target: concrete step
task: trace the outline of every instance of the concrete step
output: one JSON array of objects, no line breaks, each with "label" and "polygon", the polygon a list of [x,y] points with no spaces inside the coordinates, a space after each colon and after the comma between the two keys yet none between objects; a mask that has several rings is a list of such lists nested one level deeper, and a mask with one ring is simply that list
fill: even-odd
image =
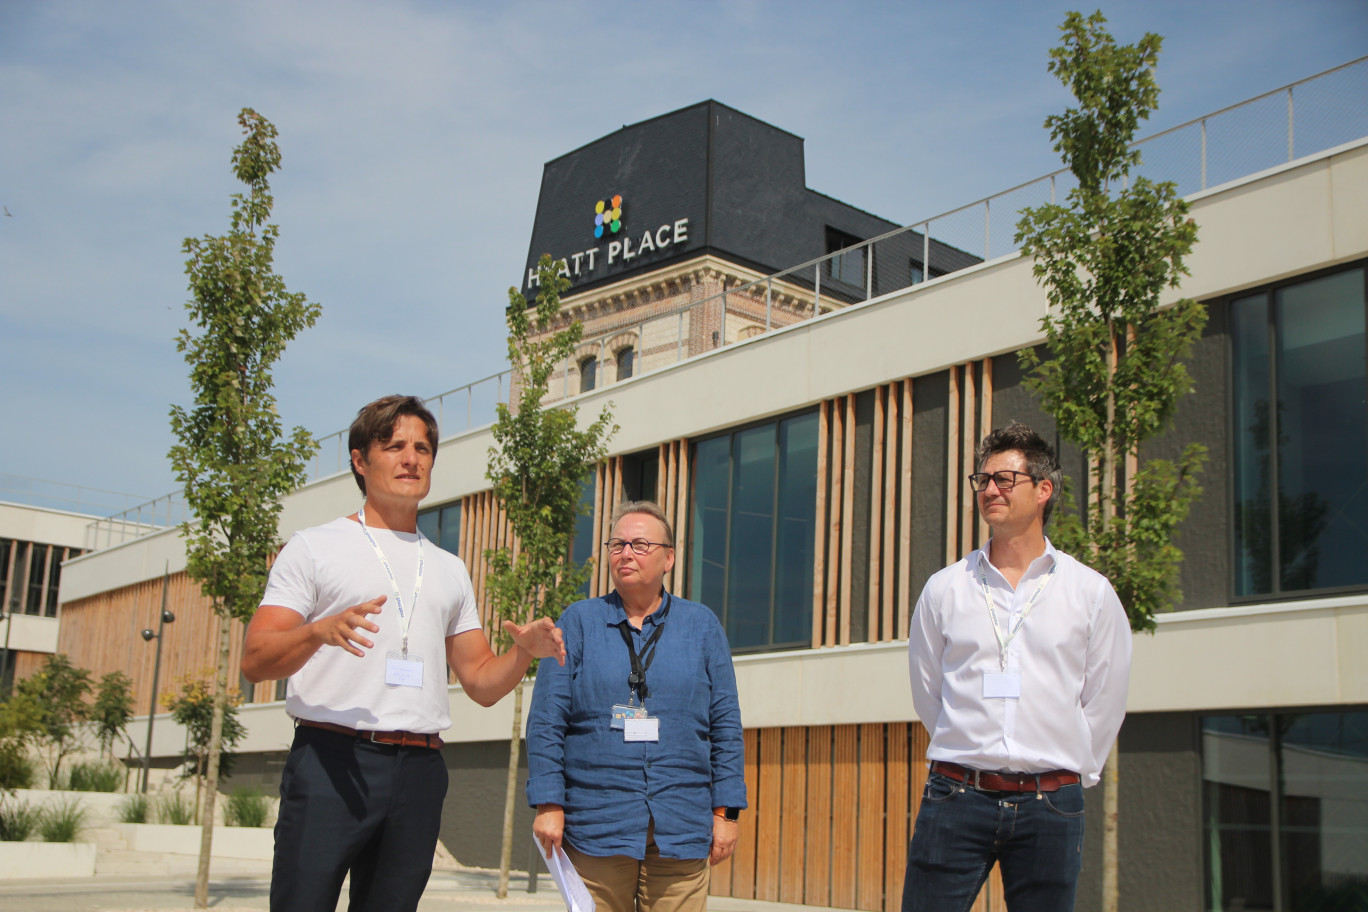
[{"label": "concrete step", "polygon": [[[191,855],[154,853],[130,851],[110,851],[98,853],[94,873],[103,875],[179,876],[194,877],[198,869],[198,857]],[[268,877],[271,863],[252,859],[212,858],[210,868],[211,877],[248,876]]]}]

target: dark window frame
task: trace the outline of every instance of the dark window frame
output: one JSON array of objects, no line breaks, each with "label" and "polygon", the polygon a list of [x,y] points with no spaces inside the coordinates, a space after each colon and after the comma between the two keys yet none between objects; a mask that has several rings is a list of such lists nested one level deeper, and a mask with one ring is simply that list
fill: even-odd
[{"label": "dark window frame", "polygon": [[[1260,295],[1265,296],[1269,323],[1274,324],[1273,310],[1276,294],[1280,291],[1358,269],[1363,270],[1364,282],[1365,321],[1368,321],[1368,257],[1258,285],[1223,297],[1218,303],[1226,311],[1227,325],[1225,344],[1225,403],[1228,439],[1226,449],[1228,470],[1225,480],[1228,492],[1227,502],[1227,549],[1230,565],[1227,581],[1229,588],[1229,602],[1232,606],[1283,602],[1368,592],[1368,581],[1346,585],[1284,590],[1279,575],[1279,516],[1270,517],[1270,591],[1241,594],[1240,575],[1242,564],[1238,531],[1240,490],[1237,486],[1237,468],[1240,461],[1242,436],[1237,409],[1237,359],[1234,305]],[[1270,451],[1270,503],[1277,503],[1278,450],[1275,430]],[[1269,387],[1276,390],[1278,379],[1276,369],[1278,342],[1276,334],[1269,330]]]},{"label": "dark window frame", "polygon": [[[728,523],[724,550],[730,563],[735,511],[733,499],[736,464],[736,444],[738,436],[762,427],[773,427],[775,437],[775,457],[773,475],[775,514],[771,516],[771,562],[769,570],[769,603],[766,624],[767,640],[759,644],[739,645],[729,631],[729,641],[733,654],[764,653],[809,648],[811,644],[812,595],[809,588],[802,610],[806,612],[803,635],[797,639],[779,641],[775,636],[780,596],[778,589],[783,572],[779,560],[782,518],[778,511],[781,506],[779,490],[781,479],[780,461],[783,456],[779,442],[783,424],[798,418],[816,417],[819,409],[810,407],[731,427],[690,441],[690,484],[688,494],[689,531],[686,554],[679,556],[686,561],[682,588],[689,599],[702,602],[716,613],[726,629],[728,625],[730,598],[725,596],[722,605],[712,604],[695,591],[695,554],[700,538],[696,513],[698,506],[697,484],[700,476],[698,446],[724,438],[728,440]],[[730,573],[720,585],[724,594],[730,586]],[[813,524],[817,523],[815,495],[812,500]],[[814,540],[809,536],[804,539],[807,546],[815,548]],[[806,585],[811,585],[811,572],[803,576]],[[810,557],[814,562],[820,558],[814,552]],[[814,484],[821,484],[821,478],[814,478]]]}]

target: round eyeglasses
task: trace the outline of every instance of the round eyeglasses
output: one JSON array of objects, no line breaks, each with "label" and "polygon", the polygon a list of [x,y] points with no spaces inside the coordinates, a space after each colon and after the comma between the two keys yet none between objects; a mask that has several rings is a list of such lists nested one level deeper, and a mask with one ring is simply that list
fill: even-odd
[{"label": "round eyeglasses", "polygon": [[602,543],[608,550],[610,554],[618,554],[628,547],[637,555],[646,555],[653,546],[668,547],[674,547],[670,544],[662,542],[653,542],[643,539],[634,539],[630,541],[614,538]]}]

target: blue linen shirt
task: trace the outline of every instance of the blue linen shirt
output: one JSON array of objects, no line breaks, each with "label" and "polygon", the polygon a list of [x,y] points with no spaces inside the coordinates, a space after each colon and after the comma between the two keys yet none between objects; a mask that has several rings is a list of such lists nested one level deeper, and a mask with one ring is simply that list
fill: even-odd
[{"label": "blue linen shirt", "polygon": [[559,622],[568,655],[564,667],[550,661],[540,663],[528,718],[527,738],[529,773],[526,790],[529,805],[558,804],[565,808],[565,839],[580,851],[593,856],[623,855],[644,859],[648,824],[654,819],[654,838],[662,857],[681,859],[707,858],[712,842],[714,807],[746,807],[742,725],[730,649],[720,622],[708,607],[664,594],[661,608],[646,617],[640,629],[630,627],[638,654],[664,614],[663,627],[647,674],[646,710],[659,720],[659,742],[625,742],[623,731],[610,729],[611,706],[629,701],[630,657],[618,625],[627,619],[617,592],[576,603],[567,608]]}]

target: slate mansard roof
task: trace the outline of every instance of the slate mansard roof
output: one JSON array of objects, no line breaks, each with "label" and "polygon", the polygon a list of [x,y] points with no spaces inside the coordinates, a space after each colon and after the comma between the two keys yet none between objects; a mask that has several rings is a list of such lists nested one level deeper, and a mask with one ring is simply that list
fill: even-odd
[{"label": "slate mansard roof", "polygon": [[[901,226],[805,187],[804,139],[713,100],[709,100],[623,128],[546,163],[523,279],[523,292],[530,296],[529,273],[544,252],[572,265],[572,294],[708,254],[766,273],[773,273],[828,253],[828,228],[855,239],[869,239]],[[620,230],[595,238],[595,207],[600,200],[611,206],[613,196],[621,196]]]}]

